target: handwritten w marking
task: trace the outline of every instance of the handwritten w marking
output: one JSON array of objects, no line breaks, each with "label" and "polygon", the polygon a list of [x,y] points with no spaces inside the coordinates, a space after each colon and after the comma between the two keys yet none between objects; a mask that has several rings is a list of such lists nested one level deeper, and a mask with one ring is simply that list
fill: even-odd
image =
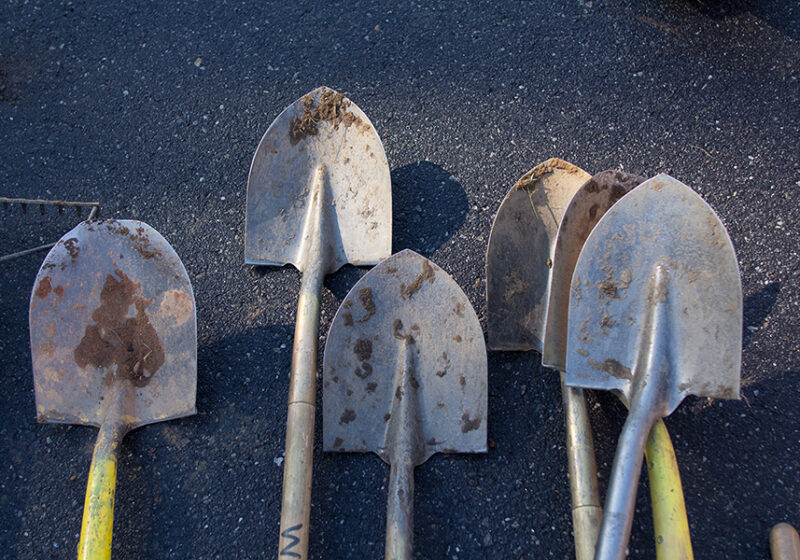
[{"label": "handwritten w marking", "polygon": [[279,555],[281,557],[301,558],[301,554],[290,550],[300,542],[300,538],[291,533],[298,531],[302,528],[302,523],[288,528],[281,533],[281,537],[289,540],[290,541],[281,551]]}]

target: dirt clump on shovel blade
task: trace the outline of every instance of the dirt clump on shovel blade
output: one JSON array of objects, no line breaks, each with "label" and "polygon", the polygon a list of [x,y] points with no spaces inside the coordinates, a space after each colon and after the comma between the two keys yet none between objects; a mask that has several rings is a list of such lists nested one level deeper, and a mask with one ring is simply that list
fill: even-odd
[{"label": "dirt clump on shovel blade", "polygon": [[320,92],[319,101],[315,106],[313,97],[310,93],[302,98],[304,109],[301,117],[295,117],[290,121],[289,132],[291,144],[295,145],[308,136],[314,136],[318,134],[318,125],[322,122],[328,121],[336,130],[342,122],[347,128],[360,119],[346,110],[352,104],[343,94],[327,89]]}]

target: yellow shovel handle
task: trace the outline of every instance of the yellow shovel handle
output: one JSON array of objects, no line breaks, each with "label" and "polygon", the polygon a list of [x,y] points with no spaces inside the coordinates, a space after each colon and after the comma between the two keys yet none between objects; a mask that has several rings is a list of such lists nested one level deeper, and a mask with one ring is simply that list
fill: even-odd
[{"label": "yellow shovel handle", "polygon": [[646,456],[655,534],[657,560],[693,560],[693,555],[687,515],[677,462],[670,437],[663,421],[659,419],[652,428],[646,446]]},{"label": "yellow shovel handle", "polygon": [[78,560],[110,560],[111,550],[118,447],[126,431],[126,426],[120,422],[111,421],[103,422],[95,446],[87,486],[78,552]]}]

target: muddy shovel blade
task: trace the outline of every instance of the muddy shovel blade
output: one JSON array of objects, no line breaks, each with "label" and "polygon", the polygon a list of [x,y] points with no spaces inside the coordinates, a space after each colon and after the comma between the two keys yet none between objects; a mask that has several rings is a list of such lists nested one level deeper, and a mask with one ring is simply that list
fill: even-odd
[{"label": "muddy shovel blade", "polygon": [[[562,160],[550,159],[534,168],[521,178],[507,195],[499,209],[493,225],[487,250],[487,287],[488,337],[490,348],[496,350],[542,350],[543,340],[547,339],[545,327],[549,294],[552,286],[553,251],[562,217],[577,190],[590,178],[589,174]],[[562,394],[565,413],[568,464],[576,554],[577,560],[587,560],[592,558],[601,517],[601,512],[591,429],[584,396],[580,389],[564,388],[562,382]]]},{"label": "muddy shovel blade", "polygon": [[552,253],[561,218],[574,193],[591,176],[576,166],[556,158],[551,158],[535,167],[520,178],[501,204],[492,226],[486,257],[487,299],[487,324],[488,346],[493,350],[542,350],[552,262]]},{"label": "muddy shovel blade", "polygon": [[413,524],[413,469],[435,453],[477,453],[486,451],[487,384],[487,357],[480,323],[465,294],[443,270],[413,251],[405,250],[385,260],[362,278],[343,301],[331,325],[325,348],[323,374],[323,438],[325,451],[352,452],[374,452],[391,466],[386,541],[386,559],[411,559]]},{"label": "muddy shovel blade", "polygon": [[381,141],[369,120],[355,104],[338,92],[324,87],[312,91],[285,109],[273,122],[261,140],[253,158],[248,180],[245,246],[245,261],[251,264],[277,265],[292,264],[303,272],[296,323],[290,383],[279,548],[279,557],[306,559],[308,549],[314,421],[316,396],[316,365],[320,294],[324,277],[347,263],[358,265],[374,264],[391,253],[391,186],[389,169]]},{"label": "muddy shovel blade", "polygon": [[716,214],[694,191],[668,175],[660,175],[643,183],[615,204],[598,223],[583,247],[572,279],[568,329],[566,382],[569,386],[620,391],[632,406],[618,443],[596,555],[596,559],[623,559],[630,533],[635,495],[646,437],[656,420],[671,413],[687,395],[738,399],[741,357],[742,303],[740,278],[734,250],[726,231]]},{"label": "muddy shovel blade", "polygon": [[110,557],[118,447],[125,434],[133,428],[195,413],[196,371],[196,316],[192,287],[182,263],[170,245],[157,232],[142,222],[127,220],[103,220],[82,223],[64,236],[50,251],[38,273],[30,302],[30,335],[38,421],[100,426],[89,475],[78,558],[106,558]]},{"label": "muddy shovel blade", "polygon": [[[609,169],[595,175],[576,192],[563,215],[559,229],[554,250],[551,288],[548,307],[542,360],[543,364],[563,371],[565,366],[570,282],[580,253],[587,238],[597,223],[615,203],[642,182],[645,178]],[[663,421],[659,420],[651,432],[646,448],[657,554],[658,558],[681,558],[688,560],[692,557],[690,534],[678,468],[670,438]],[[595,542],[591,542],[591,551],[584,555],[593,557],[597,533],[595,531]]]}]

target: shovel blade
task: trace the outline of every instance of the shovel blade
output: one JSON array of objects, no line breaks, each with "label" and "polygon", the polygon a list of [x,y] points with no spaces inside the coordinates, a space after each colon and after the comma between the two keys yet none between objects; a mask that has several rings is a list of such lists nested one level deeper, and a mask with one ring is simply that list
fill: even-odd
[{"label": "shovel blade", "polygon": [[380,138],[366,115],[350,100],[333,90],[321,86],[288,106],[272,123],[262,138],[254,155],[248,179],[245,242],[245,259],[248,264],[279,265],[292,264],[302,271],[305,267],[304,252],[309,234],[319,234],[306,226],[315,183],[314,176],[323,170],[322,188],[326,189],[323,213],[327,213],[325,237],[326,273],[333,272],[346,263],[371,266],[391,253],[391,187],[389,167]]},{"label": "shovel blade", "polygon": [[553,158],[537,166],[523,176],[509,192],[498,210],[491,230],[486,258],[487,298],[487,331],[489,348],[493,350],[542,350],[553,253],[553,249],[562,215],[575,192],[591,175],[567,162]]},{"label": "shovel blade", "polygon": [[[390,463],[393,443],[392,412],[398,409],[394,401],[415,396],[416,417],[408,425],[421,432],[415,438],[423,448],[415,451],[414,462],[419,465],[436,452],[478,453],[486,451],[487,385],[487,360],[484,340],[478,319],[467,297],[449,275],[425,258],[410,250],[405,250],[388,258],[365,275],[352,289],[341,305],[332,323],[325,348],[323,370],[323,441],[325,451],[374,452]],[[399,385],[397,374],[413,368],[413,377]]]},{"label": "shovel blade", "polygon": [[145,424],[193,414],[195,410],[196,376],[196,320],[194,296],[188,276],[177,254],[160,234],[144,223],[131,220],[103,220],[81,223],[61,239],[48,254],[38,273],[30,301],[30,333],[37,415],[39,422],[56,422],[100,426],[112,386],[122,382],[132,388],[127,393],[135,401],[124,408],[131,414],[126,420],[131,429]]},{"label": "shovel blade", "polygon": [[579,188],[572,198],[562,217],[555,244],[551,277],[551,288],[546,313],[546,322],[542,360],[543,365],[564,371],[565,363],[570,285],[575,266],[582,248],[591,231],[609,208],[632,189],[645,180],[644,178],[619,171],[609,170],[596,174]]},{"label": "shovel blade", "polygon": [[[652,368],[667,369],[666,414],[670,414],[687,394],[718,398],[739,398],[742,328],[742,299],[740,278],[734,248],[722,223],[712,209],[693,190],[670,176],[661,174],[645,182],[625,196],[608,211],[589,236],[581,253],[572,279],[568,328],[566,385],[578,387],[620,391],[632,402],[634,392],[640,391],[634,374],[640,357],[648,351],[640,335],[649,331],[651,324],[664,325],[646,336],[661,347],[667,347],[665,363],[652,364]],[[655,275],[663,280],[655,292],[651,281]],[[660,318],[656,324],[648,321],[657,311]]]}]

